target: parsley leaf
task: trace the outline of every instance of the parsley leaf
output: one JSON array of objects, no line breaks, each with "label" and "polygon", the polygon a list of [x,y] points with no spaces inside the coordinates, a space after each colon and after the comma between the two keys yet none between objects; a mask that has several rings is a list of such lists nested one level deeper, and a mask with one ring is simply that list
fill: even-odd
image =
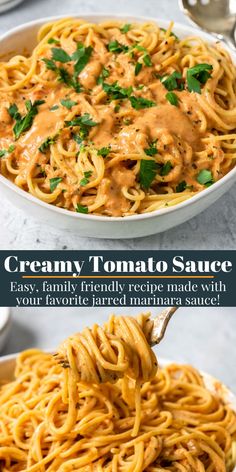
[{"label": "parsley leaf", "polygon": [[92,173],[92,171],[85,171],[84,173],[84,177],[85,178],[81,179],[80,184],[80,186],[86,186],[89,182],[89,178],[91,177]]},{"label": "parsley leaf", "polygon": [[55,105],[51,107],[50,110],[51,111],[57,110],[59,107],[58,105]]},{"label": "parsley leaf", "polygon": [[[174,36],[176,40],[179,40],[178,36],[173,32],[171,30],[170,36]],[[161,31],[165,32],[168,31],[164,28],[160,28]]]},{"label": "parsley leaf", "polygon": [[60,41],[55,39],[56,38],[49,38],[48,40],[48,44],[60,44]]},{"label": "parsley leaf", "polygon": [[129,47],[120,43],[116,40],[109,42],[108,46],[107,47],[110,52],[120,54],[118,53],[127,52],[129,48]]},{"label": "parsley leaf", "polygon": [[62,99],[60,102],[63,106],[70,110],[71,110],[72,107],[78,103],[69,99]]},{"label": "parsley leaf", "polygon": [[10,145],[8,149],[8,153],[12,153],[15,149],[15,147],[12,143],[12,145]]},{"label": "parsley leaf", "polygon": [[165,96],[168,101],[169,101],[171,105],[178,106],[178,101],[179,99],[177,95],[173,92],[167,92],[166,96]]},{"label": "parsley leaf", "polygon": [[10,145],[8,149],[4,149],[0,150],[0,158],[7,156],[5,155],[11,153],[14,151],[15,147],[14,145]]},{"label": "parsley leaf", "polygon": [[38,148],[41,153],[45,154],[47,150],[50,146],[50,145],[55,143],[57,138],[57,134],[56,136],[52,137],[49,136],[40,146],[39,148]]},{"label": "parsley leaf", "polygon": [[109,70],[107,68],[103,67],[103,68],[100,75],[97,80],[97,84],[103,84],[105,78],[107,78],[110,74]]},{"label": "parsley leaf", "polygon": [[43,100],[38,100],[33,103],[29,100],[28,99],[25,103],[26,108],[28,112],[25,116],[21,117],[20,113],[15,113],[14,118],[16,122],[13,128],[14,135],[16,140],[19,139],[20,135],[24,132],[28,130],[32,125],[34,117],[37,115],[38,111],[38,106],[46,102]]},{"label": "parsley leaf", "polygon": [[77,49],[72,55],[72,60],[75,60],[76,62],[74,66],[74,76],[75,76],[79,75],[89,61],[90,58],[92,53],[93,49],[91,46],[85,47],[81,42],[77,43]]},{"label": "parsley leaf", "polygon": [[140,168],[139,179],[141,187],[142,187],[146,190],[150,187],[152,183],[155,178],[158,168],[157,163],[153,160],[148,160],[142,159],[140,162]]},{"label": "parsley leaf", "polygon": [[145,54],[143,57],[143,61],[144,63],[147,67],[151,67],[152,65],[152,63],[151,58],[149,54]]},{"label": "parsley leaf", "polygon": [[6,149],[2,149],[1,151],[0,149],[0,158],[5,157],[6,153],[7,155],[7,150]]},{"label": "parsley leaf", "polygon": [[56,178],[51,178],[49,182],[50,182],[50,189],[51,193],[55,190],[59,183],[62,182],[63,179],[60,177],[54,177]]},{"label": "parsley leaf", "polygon": [[76,211],[77,212],[87,214],[88,212],[88,207],[86,206],[80,205],[82,204],[77,204]]},{"label": "parsley leaf", "polygon": [[88,113],[85,113],[84,115],[77,117],[70,121],[65,121],[66,128],[67,127],[71,127],[78,126],[80,127],[79,136],[77,134],[76,139],[74,135],[74,138],[78,144],[81,144],[82,140],[84,139],[88,136],[89,132],[89,127],[93,127],[97,125],[99,123],[94,122]]},{"label": "parsley leaf", "polygon": [[108,147],[103,147],[97,151],[97,154],[102,156],[103,157],[107,157],[110,152],[110,148]]},{"label": "parsley leaf", "polygon": [[171,75],[162,77],[160,79],[162,83],[168,91],[171,91],[175,89],[182,90],[183,90],[184,86],[182,80],[182,76],[180,72],[174,71]]},{"label": "parsley leaf", "polygon": [[134,109],[138,110],[146,108],[150,108],[151,107],[156,106],[156,103],[150,100],[146,99],[142,97],[140,97],[130,96],[129,99],[131,103],[131,105]]},{"label": "parsley leaf", "polygon": [[180,182],[179,183],[176,187],[176,192],[179,193],[184,191],[185,189],[186,191],[187,185],[187,184],[185,180]]},{"label": "parsley leaf", "polygon": [[201,63],[203,64],[198,64],[195,66],[187,70],[187,80],[188,90],[191,92],[195,92],[201,94],[201,85],[204,85],[211,75],[211,73],[213,69],[212,65],[205,63]]},{"label": "parsley leaf", "polygon": [[130,30],[131,26],[131,24],[124,24],[120,29],[120,31],[124,34],[125,34]]},{"label": "parsley leaf", "polygon": [[131,86],[127,88],[123,88],[120,86],[119,86],[117,81],[112,84],[110,84],[103,82],[102,87],[103,85],[103,90],[105,91],[112,101],[113,100],[120,100],[124,99],[129,98],[133,90]]},{"label": "parsley leaf", "polygon": [[57,61],[62,63],[66,63],[71,61],[71,58],[67,52],[61,48],[52,48],[52,59],[53,61]]},{"label": "parsley leaf", "polygon": [[141,62],[137,62],[135,66],[135,76],[137,76],[141,70],[142,68],[142,63]]},{"label": "parsley leaf", "polygon": [[209,186],[213,184],[214,182],[212,174],[212,172],[206,169],[202,169],[199,173],[197,177],[197,181],[202,185]]},{"label": "parsley leaf", "polygon": [[167,161],[162,167],[160,173],[161,176],[165,176],[169,174],[169,173],[173,167],[170,161]]},{"label": "parsley leaf", "polygon": [[151,143],[149,148],[144,149],[145,154],[149,156],[153,156],[157,154],[158,152],[157,148],[156,147],[156,143],[157,141],[156,140]]},{"label": "parsley leaf", "polygon": [[8,109],[8,112],[11,117],[16,120],[20,119],[21,117],[20,112],[19,114],[18,108],[16,104],[12,104]]}]

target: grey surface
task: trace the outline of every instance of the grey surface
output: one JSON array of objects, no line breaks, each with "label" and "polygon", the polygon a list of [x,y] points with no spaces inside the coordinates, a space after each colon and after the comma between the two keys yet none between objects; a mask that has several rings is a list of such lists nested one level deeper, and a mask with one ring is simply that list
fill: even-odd
[{"label": "grey surface", "polygon": [[[236,202],[236,185],[235,185],[225,196],[206,211],[185,224],[161,234],[136,240],[132,239],[125,241],[113,241],[95,240],[91,238],[81,239],[77,233],[70,233],[48,227],[37,221],[37,214],[34,219],[19,210],[2,198],[0,210],[0,222],[1,226],[0,249],[76,249],[80,248],[87,249],[122,249],[127,248],[134,249],[214,249],[223,248],[232,249],[236,248],[236,216],[235,212]],[[154,16],[166,19],[172,19],[179,22],[186,23],[188,22],[179,9],[177,0],[151,0],[147,1],[137,0],[122,0],[118,2],[111,0],[69,0],[65,1],[53,0],[25,0],[20,6],[9,12],[0,16],[0,32],[4,32],[17,25],[40,17],[63,14],[68,15],[73,14],[102,12],[116,14],[136,14]]]},{"label": "grey surface", "polygon": [[[169,324],[165,337],[156,350],[157,356],[167,358],[177,362],[190,363],[196,367],[210,373],[220,379],[236,393],[236,371],[235,367],[236,351],[236,308],[179,308]],[[33,309],[13,309],[13,322],[11,334],[8,344],[2,354],[6,354],[31,347],[48,348],[54,348],[66,337],[72,333],[78,331],[83,327],[97,322],[102,324],[112,312],[112,308],[81,309],[75,308],[65,309],[43,308]],[[114,313],[138,314],[141,310],[137,308],[115,308]],[[157,308],[149,310],[154,314],[158,312]]]}]

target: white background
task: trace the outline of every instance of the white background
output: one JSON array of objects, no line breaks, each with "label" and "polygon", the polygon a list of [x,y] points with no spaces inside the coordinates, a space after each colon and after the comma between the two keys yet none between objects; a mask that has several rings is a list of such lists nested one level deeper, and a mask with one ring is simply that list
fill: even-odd
[{"label": "white background", "polygon": [[[205,212],[188,222],[174,229],[158,235],[136,240],[117,241],[81,239],[77,233],[73,235],[44,226],[37,221],[37,214],[34,220],[15,208],[8,202],[1,199],[0,214],[0,249],[146,249],[234,249],[236,245],[236,217],[235,213],[236,201],[235,184],[229,193]],[[236,308],[228,309],[192,309],[179,309],[170,324],[165,338],[156,351],[160,355],[181,362],[188,362],[219,377],[236,391],[236,371],[235,367],[236,351]],[[25,0],[21,6],[12,11],[0,16],[0,32],[2,33],[23,22],[49,15],[98,12],[126,14],[139,14],[174,20],[184,23],[188,22],[180,12],[176,0],[121,0],[117,1],[109,0]],[[47,348],[53,347],[70,333],[96,321],[100,322],[106,319],[111,310],[107,308],[92,309],[34,309],[13,309],[14,318],[11,336],[4,353],[14,352],[32,346]],[[134,314],[139,311],[129,309],[128,312]],[[151,309],[152,313],[156,313],[158,309]],[[125,312],[121,308],[115,312]]]}]

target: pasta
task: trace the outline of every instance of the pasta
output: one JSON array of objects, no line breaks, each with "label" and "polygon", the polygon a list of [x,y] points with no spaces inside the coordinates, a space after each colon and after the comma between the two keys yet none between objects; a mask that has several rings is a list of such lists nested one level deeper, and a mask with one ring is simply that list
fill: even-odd
[{"label": "pasta", "polygon": [[[60,346],[55,356],[33,349],[21,353],[17,358],[15,380],[2,386],[0,393],[0,466],[2,472],[67,472],[71,471],[90,472],[160,472],[164,471],[199,472],[231,472],[236,462],[236,415],[221,397],[219,385],[216,393],[211,393],[205,386],[201,374],[191,366],[180,366],[173,364],[156,371],[157,363],[148,343],[151,323],[148,315],[140,315],[137,320],[130,317],[111,317],[108,323],[102,328],[95,326],[69,338]],[[119,379],[110,378],[111,371],[119,372]],[[140,404],[137,410],[136,398],[137,392],[140,397]],[[138,416],[138,428],[134,435],[134,428]],[[88,369],[88,377],[84,375]]]},{"label": "pasta", "polygon": [[45,202],[75,212],[117,217],[149,212],[177,204],[186,200],[220,179],[234,167],[236,154],[236,70],[228,53],[218,44],[208,44],[198,37],[177,38],[172,31],[172,22],[166,31],[154,23],[126,24],[111,20],[100,24],[94,24],[70,18],[47,24],[39,32],[37,45],[30,56],[16,55],[8,61],[0,63],[0,168],[2,175],[11,180],[19,187]]}]

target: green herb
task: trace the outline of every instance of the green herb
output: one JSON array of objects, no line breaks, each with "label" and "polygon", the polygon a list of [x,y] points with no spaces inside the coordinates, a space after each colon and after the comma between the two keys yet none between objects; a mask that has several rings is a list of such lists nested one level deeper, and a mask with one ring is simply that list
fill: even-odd
[{"label": "green herb", "polygon": [[161,176],[165,176],[169,174],[169,173],[173,167],[170,161],[167,161],[162,167],[160,173]]},{"label": "green herb", "polygon": [[[88,113],[85,113],[84,115],[77,117],[70,121],[65,121],[66,128],[67,127],[71,127],[78,126],[80,127],[79,136],[78,136],[81,141],[87,137],[89,133],[89,128],[95,126],[99,123],[94,122]],[[75,139],[75,136],[74,138],[79,145],[82,142],[78,142],[78,138]]]},{"label": "green herb", "polygon": [[15,147],[12,143],[12,145],[10,145],[8,149],[8,153],[12,153],[15,149]]},{"label": "green herb", "polygon": [[120,43],[116,40],[114,40],[109,43],[107,47],[110,52],[120,54],[118,53],[127,52],[129,48],[129,47]]},{"label": "green herb", "polygon": [[115,105],[114,110],[116,113],[119,112],[120,108],[120,105],[116,104],[118,105]]},{"label": "green herb", "polygon": [[176,187],[176,192],[179,193],[184,191],[185,189],[186,191],[187,185],[187,184],[185,180],[183,181],[181,181]]},{"label": "green herb", "polygon": [[55,39],[56,38],[49,38],[48,40],[48,44],[60,44],[60,41]]},{"label": "green herb", "polygon": [[108,147],[103,147],[97,151],[97,154],[102,156],[103,157],[107,157],[110,152],[110,148]]},{"label": "green herb", "polygon": [[141,62],[137,62],[135,66],[135,76],[137,76],[141,70],[142,68],[142,63]]},{"label": "green herb", "polygon": [[157,163],[153,160],[146,160],[142,159],[140,162],[140,168],[139,179],[141,187],[142,187],[147,190],[151,185],[157,173],[158,168]]},{"label": "green herb", "polygon": [[34,117],[37,115],[38,111],[38,106],[46,102],[43,100],[38,100],[33,103],[29,100],[28,99],[25,103],[26,108],[28,112],[25,116],[21,117],[17,110],[16,114],[15,112],[14,118],[16,122],[13,128],[14,135],[16,140],[19,139],[20,135],[24,132],[28,130],[32,125]]},{"label": "green herb", "polygon": [[88,212],[88,207],[86,206],[82,206],[84,205],[77,204],[76,211],[77,212],[87,214]]},{"label": "green herb", "polygon": [[156,149],[156,144],[157,140],[156,140],[151,143],[149,148],[144,149],[145,154],[149,156],[153,156],[157,154],[158,152],[157,147]]},{"label": "green herb", "polygon": [[124,34],[125,34],[130,30],[131,26],[131,24],[124,24],[120,29],[120,31]]},{"label": "green herb", "polygon": [[55,61],[63,63],[66,63],[71,61],[71,58],[67,52],[61,48],[52,48],[52,60]]},{"label": "green herb", "polygon": [[8,112],[11,117],[16,120],[20,119],[21,117],[20,112],[19,114],[18,108],[16,104],[12,104],[8,109]]},{"label": "green herb", "polygon": [[[173,36],[177,39],[175,40],[179,40],[178,36],[173,32],[172,33],[171,31],[170,36]],[[160,28],[161,31],[165,32],[168,31],[164,28]]]},{"label": "green herb", "polygon": [[161,81],[162,83],[168,91],[171,91],[176,89],[181,90],[183,90],[184,86],[182,80],[182,76],[180,72],[174,71],[171,75],[167,76],[161,77]]},{"label": "green herb", "polygon": [[57,138],[57,136],[51,137],[49,136],[40,146],[39,148],[38,148],[41,153],[45,154],[47,150],[50,146],[51,145],[55,143]]},{"label": "green herb", "polygon": [[195,66],[187,70],[187,80],[188,90],[191,92],[195,92],[201,94],[201,85],[204,85],[211,75],[211,73],[213,69],[212,65],[206,63],[202,63]]},{"label": "green herb", "polygon": [[57,67],[55,63],[52,59],[44,58],[42,60],[45,64],[48,70],[57,71],[58,68]]},{"label": "green herb", "polygon": [[97,84],[103,84],[105,78],[107,78],[110,74],[109,70],[108,69],[104,67],[102,70],[102,71],[100,75],[97,80]]},{"label": "green herb", "polygon": [[103,85],[102,83],[103,89],[107,94],[111,100],[122,100],[130,97],[131,94],[133,90],[131,86],[127,88],[123,88],[119,86],[117,81],[112,84],[105,83],[104,81]]},{"label": "green herb", "polygon": [[77,43],[77,49],[72,55],[72,60],[76,61],[75,65],[74,66],[74,77],[79,75],[80,73],[88,63],[92,53],[93,49],[91,46],[85,47],[81,42]]},{"label": "green herb", "polygon": [[168,101],[169,101],[171,105],[178,106],[178,100],[179,100],[177,95],[173,92],[167,92],[166,96],[165,96]]},{"label": "green herb", "polygon": [[58,105],[55,105],[51,107],[50,110],[51,111],[57,110],[59,107]]},{"label": "green herb", "polygon": [[213,184],[214,182],[212,174],[212,172],[206,169],[202,169],[199,173],[197,177],[197,181],[202,185],[209,186]]},{"label": "green herb", "polygon": [[76,77],[71,76],[67,70],[65,68],[61,67],[57,67],[54,61],[50,59],[43,58],[42,60],[46,65],[47,69],[54,71],[58,76],[58,81],[61,82],[65,83],[68,87],[74,88],[74,89],[78,94],[81,90],[81,86]]},{"label": "green herb", "polygon": [[70,110],[73,106],[77,104],[78,103],[69,99],[62,99],[60,102],[63,106]]},{"label": "green herb", "polygon": [[63,179],[60,177],[54,177],[56,178],[51,178],[50,181],[50,189],[51,193],[55,190],[59,183],[62,182]]},{"label": "green herb", "polygon": [[147,67],[151,67],[152,65],[152,63],[151,58],[149,54],[145,54],[143,57],[143,61],[144,63]]},{"label": "green herb", "polygon": [[134,109],[138,110],[146,108],[150,108],[151,107],[156,106],[156,103],[150,100],[146,99],[142,97],[138,97],[132,96],[128,99],[130,99],[131,105]]},{"label": "green herb", "polygon": [[7,150],[6,149],[2,149],[1,151],[0,149],[0,158],[4,157],[7,153]]},{"label": "green herb", "polygon": [[80,186],[86,186],[89,182],[89,178],[91,177],[92,173],[92,171],[87,171],[85,172],[84,173],[84,177],[85,178],[81,179],[80,184]]}]

